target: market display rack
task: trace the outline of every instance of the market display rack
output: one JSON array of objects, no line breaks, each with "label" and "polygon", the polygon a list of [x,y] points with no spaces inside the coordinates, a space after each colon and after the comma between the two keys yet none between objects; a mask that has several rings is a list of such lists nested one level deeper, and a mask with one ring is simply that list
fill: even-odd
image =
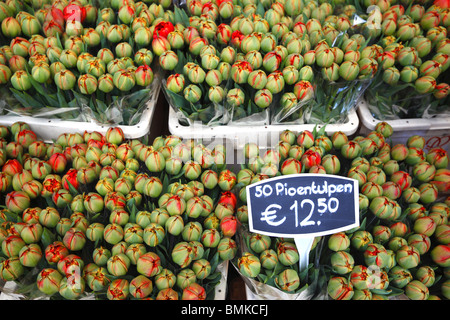
[{"label": "market display rack", "polygon": [[[203,140],[209,143],[220,143],[236,150],[241,150],[246,143],[253,142],[258,144],[262,148],[272,146],[279,141],[279,134],[287,129],[296,132],[300,132],[306,130],[312,131],[316,128],[317,131],[325,125],[323,124],[285,124],[245,125],[235,125],[231,124],[211,126],[195,123],[191,126],[187,126],[180,124],[178,115],[174,108],[170,105],[169,110],[168,128],[171,134],[177,135],[187,139]],[[329,135],[335,132],[341,131],[350,137],[357,132],[359,125],[359,119],[356,110],[353,109],[349,111],[346,122],[339,124],[327,124],[324,131]]]}]

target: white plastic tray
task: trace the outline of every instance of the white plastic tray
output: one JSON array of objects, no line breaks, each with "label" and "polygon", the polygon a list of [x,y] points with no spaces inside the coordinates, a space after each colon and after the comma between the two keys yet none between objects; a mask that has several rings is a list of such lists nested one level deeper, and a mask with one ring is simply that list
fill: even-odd
[{"label": "white plastic tray", "polygon": [[135,139],[143,137],[149,132],[156,105],[157,100],[160,93],[160,84],[155,84],[153,91],[152,89],[151,97],[142,113],[140,120],[136,125],[129,126],[125,125],[114,125],[102,124],[94,122],[86,122],[63,120],[55,118],[39,118],[28,116],[6,116],[0,115],[0,125],[4,125],[9,126],[16,122],[20,121],[29,124],[31,129],[38,135],[40,139],[50,142],[55,140],[60,134],[67,133],[78,133],[83,134],[85,131],[90,132],[96,131],[105,134],[110,126],[119,127],[124,131],[125,138],[130,139]]},{"label": "white plastic tray", "polygon": [[[298,133],[305,130],[313,131],[316,126],[315,124],[293,125],[284,124],[274,125],[233,125],[207,126],[200,124],[195,124],[191,126],[184,126],[179,123],[177,114],[173,107],[169,106],[169,129],[170,133],[188,139],[198,139],[210,141],[212,143],[214,141],[232,147],[236,150],[242,149],[245,144],[249,142],[256,142],[261,148],[273,146],[278,142],[280,133],[287,129]],[[350,136],[357,132],[359,125],[359,120],[356,111],[353,110],[349,113],[347,122],[342,124],[327,124],[324,131],[329,135],[337,131],[341,131]],[[317,130],[324,126],[322,125],[317,125]]]},{"label": "white plastic tray", "polygon": [[[415,135],[420,135],[424,137],[426,141],[425,150],[427,151],[432,148],[437,147],[441,147],[450,153],[450,117],[445,116],[427,119],[419,118],[388,120],[384,121],[391,125],[394,131],[391,137],[392,143],[405,143],[410,136]],[[361,100],[358,105],[357,112],[359,116],[361,127],[358,134],[366,134],[375,129],[375,126],[382,121],[374,118],[369,109],[369,106],[366,101]]]}]

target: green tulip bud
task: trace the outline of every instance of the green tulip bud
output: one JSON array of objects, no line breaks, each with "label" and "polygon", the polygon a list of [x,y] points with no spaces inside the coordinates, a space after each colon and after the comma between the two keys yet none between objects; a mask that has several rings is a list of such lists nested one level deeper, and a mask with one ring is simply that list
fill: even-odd
[{"label": "green tulip bud", "polygon": [[275,279],[277,286],[279,286],[283,291],[290,292],[295,291],[300,285],[300,279],[298,273],[293,269],[286,269],[279,273],[278,275],[276,279]]},{"label": "green tulip bud", "polygon": [[405,287],[405,292],[406,296],[412,300],[427,300],[429,296],[429,290],[423,283],[418,280],[411,280]]},{"label": "green tulip bud", "polygon": [[334,276],[328,281],[327,290],[328,294],[332,299],[337,300],[351,300],[354,294],[354,291],[352,283],[348,281],[345,277],[338,276]]},{"label": "green tulip bud", "polygon": [[259,258],[249,253],[244,253],[244,255],[238,259],[238,266],[239,270],[244,276],[253,278],[257,276],[260,273],[261,265]]},{"label": "green tulip bud", "polygon": [[29,76],[27,72],[23,70],[19,70],[15,72],[14,73],[10,79],[12,85],[16,90],[25,91],[29,90],[32,86],[30,80],[29,81]]}]

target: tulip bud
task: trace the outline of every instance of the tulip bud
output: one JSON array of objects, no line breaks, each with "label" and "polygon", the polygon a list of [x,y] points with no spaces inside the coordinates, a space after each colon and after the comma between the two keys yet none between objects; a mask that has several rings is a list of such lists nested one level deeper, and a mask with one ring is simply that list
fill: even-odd
[{"label": "tulip bud", "polygon": [[86,236],[84,232],[80,230],[74,228],[70,228],[65,234],[63,238],[63,242],[66,247],[70,250],[74,251],[78,251],[82,249],[84,246],[86,242]]},{"label": "tulip bud", "polygon": [[426,160],[437,169],[442,169],[447,167],[449,162],[449,158],[448,154],[444,149],[440,148],[434,148],[430,149],[426,156]]},{"label": "tulip bud", "polygon": [[31,88],[31,82],[30,82],[28,73],[24,70],[16,70],[10,79],[12,85],[16,90],[25,91]]},{"label": "tulip bud", "polygon": [[370,243],[373,243],[373,237],[371,233],[367,231],[357,231],[352,235],[351,240],[351,246],[357,250],[360,251],[365,251]]},{"label": "tulip bud", "polygon": [[430,288],[435,282],[435,273],[433,269],[429,266],[422,266],[417,270],[415,275],[416,279],[423,283],[426,287]]},{"label": "tulip bud", "polygon": [[37,286],[39,290],[40,291],[49,296],[50,296],[60,291],[59,290],[60,283],[63,277],[56,269],[50,268],[45,268],[40,271],[38,275],[36,280]]},{"label": "tulip bud", "polygon": [[280,242],[277,246],[277,253],[278,259],[283,265],[287,266],[292,265],[298,262],[299,258],[299,254],[296,247],[293,243],[285,242]]},{"label": "tulip bud", "polygon": [[221,190],[226,191],[232,190],[237,181],[236,175],[231,171],[229,170],[222,170],[219,174],[218,180],[218,184],[221,189]]},{"label": "tulip bud", "polygon": [[107,298],[110,300],[123,300],[127,299],[129,292],[129,282],[128,280],[119,278],[119,279],[112,280],[107,289]]},{"label": "tulip bud", "polygon": [[327,288],[327,292],[330,297],[335,300],[351,300],[354,294],[354,291],[352,283],[348,281],[345,277],[338,276],[334,276],[328,281]]},{"label": "tulip bud", "polygon": [[162,268],[161,265],[161,260],[159,256],[155,253],[151,252],[148,252],[140,256],[137,263],[137,271],[141,274],[145,276],[150,277],[154,276],[160,272]]},{"label": "tulip bud", "polygon": [[278,287],[279,286],[283,291],[290,292],[295,291],[300,285],[300,279],[298,273],[293,269],[286,269],[279,273],[275,281]]},{"label": "tulip bud", "polygon": [[330,259],[333,272],[343,275],[348,273],[352,271],[354,264],[354,258],[350,254],[345,251],[338,251],[333,253],[332,252]]},{"label": "tulip bud", "polygon": [[432,203],[432,202],[436,201],[436,200],[438,196],[438,190],[436,186],[430,183],[424,183],[419,186],[419,190],[421,195],[420,197],[420,201],[424,204]]},{"label": "tulip bud", "polygon": [[404,246],[397,250],[396,255],[396,259],[398,264],[402,267],[408,269],[416,267],[419,264],[420,260],[420,256],[419,251],[415,248],[411,246]]},{"label": "tulip bud", "polygon": [[423,283],[418,280],[411,280],[405,287],[405,293],[409,299],[414,300],[427,300],[429,296],[429,290]]},{"label": "tulip bud", "polygon": [[227,92],[226,98],[227,103],[232,107],[237,107],[243,104],[245,100],[245,95],[243,91],[239,88],[233,88]]},{"label": "tulip bud", "polygon": [[[176,236],[180,234],[183,230],[184,228],[184,222],[181,216],[182,215],[172,215],[166,220],[165,225],[165,230],[169,233]],[[180,200],[184,201],[183,199]]]},{"label": "tulip bud", "polygon": [[342,251],[346,249],[350,246],[350,239],[346,234],[342,232],[338,232],[338,233],[330,235],[329,239],[328,240],[328,248],[336,252],[338,251]]},{"label": "tulip bud", "polygon": [[154,279],[155,285],[157,289],[161,291],[162,290],[169,288],[171,288],[175,285],[176,281],[176,277],[173,272],[168,269],[162,269],[161,272],[156,275]]},{"label": "tulip bud", "polygon": [[36,243],[40,241],[43,232],[43,228],[41,224],[37,223],[33,223],[25,226],[20,233],[21,238],[23,239],[26,244]]},{"label": "tulip bud", "polygon": [[129,293],[135,298],[141,299],[145,298],[149,296],[153,290],[153,283],[150,279],[143,275],[138,275],[131,280],[129,286]]},{"label": "tulip bud", "polygon": [[197,56],[199,55],[201,50],[204,46],[208,45],[208,40],[202,37],[197,37],[193,39],[192,39],[190,43],[189,44],[189,52],[195,56]]},{"label": "tulip bud", "polygon": [[113,255],[108,259],[107,264],[107,269],[109,273],[115,276],[121,276],[126,275],[130,266],[130,259],[123,253],[119,253],[115,255]]},{"label": "tulip bud", "polygon": [[4,239],[1,245],[3,254],[4,254],[9,258],[19,256],[19,254],[23,247],[27,246],[26,245],[25,241],[18,235],[9,235],[8,237]]},{"label": "tulip bud", "polygon": [[381,245],[377,243],[372,243],[368,244],[367,249],[363,252],[365,262],[367,266],[375,265],[381,268],[383,268],[388,265],[387,264],[388,260],[388,255],[386,250],[383,245]]},{"label": "tulip bud", "polygon": [[175,93],[177,93],[181,92],[184,88],[185,83],[184,76],[181,74],[172,74],[168,76],[166,84],[167,85],[167,89]]},{"label": "tulip bud", "polygon": [[398,288],[404,288],[409,282],[413,280],[413,276],[409,270],[397,265],[390,269],[389,272],[390,283],[394,286]]},{"label": "tulip bud", "polygon": [[250,253],[244,253],[244,255],[238,259],[238,263],[237,263],[239,270],[244,276],[253,278],[257,276],[260,272],[261,266],[261,264],[258,258]]},{"label": "tulip bud", "polygon": [[129,70],[118,70],[120,71],[114,73],[113,76],[113,82],[115,86],[116,87],[121,91],[130,91],[134,86],[136,82],[135,76],[134,72],[133,72]]},{"label": "tulip bud", "polygon": [[28,208],[31,200],[29,196],[23,191],[12,191],[6,194],[5,202],[7,209],[14,213],[22,213],[24,209]]},{"label": "tulip bud", "polygon": [[124,234],[124,230],[119,224],[113,223],[110,224],[106,225],[104,229],[103,237],[107,243],[114,245],[118,243],[123,240]]},{"label": "tulip bud", "polygon": [[364,265],[355,265],[352,270],[350,274],[350,282],[355,289],[358,290],[365,290],[369,288],[370,284],[370,278],[369,269]]},{"label": "tulip bud", "polygon": [[69,254],[69,250],[68,249],[63,243],[59,241],[55,241],[49,245],[45,248],[45,257],[48,263],[52,264],[57,263],[63,258]]},{"label": "tulip bud", "polygon": [[435,89],[436,83],[436,81],[434,77],[430,76],[422,76],[415,81],[415,88],[418,93],[423,94],[431,92]]},{"label": "tulip bud", "polygon": [[306,101],[314,97],[314,89],[312,85],[309,81],[305,80],[301,80],[294,84],[294,86],[293,91],[296,97],[299,102],[304,101]]},{"label": "tulip bud", "polygon": [[262,65],[266,72],[272,72],[278,70],[282,62],[282,58],[279,54],[274,51],[270,51],[264,55]]}]

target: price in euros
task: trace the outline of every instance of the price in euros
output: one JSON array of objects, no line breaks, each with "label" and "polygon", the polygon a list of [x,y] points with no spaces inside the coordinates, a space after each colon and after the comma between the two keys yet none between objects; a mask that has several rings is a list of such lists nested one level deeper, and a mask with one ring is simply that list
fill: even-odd
[{"label": "price in euros", "polygon": [[[321,215],[328,212],[332,214],[338,211],[339,207],[339,200],[333,197],[331,198],[317,198],[317,205],[312,199],[305,199],[300,202],[296,199],[289,209],[294,213],[295,223],[295,227],[304,227],[316,225],[320,225],[321,224],[320,220],[316,221],[311,219],[316,210]],[[282,209],[281,205],[271,204],[262,212],[260,220],[265,222],[269,225],[274,226],[278,226],[282,224],[286,221],[286,217],[279,218],[277,215],[278,210]],[[304,211],[308,209],[309,206],[309,213],[302,219]]]}]

